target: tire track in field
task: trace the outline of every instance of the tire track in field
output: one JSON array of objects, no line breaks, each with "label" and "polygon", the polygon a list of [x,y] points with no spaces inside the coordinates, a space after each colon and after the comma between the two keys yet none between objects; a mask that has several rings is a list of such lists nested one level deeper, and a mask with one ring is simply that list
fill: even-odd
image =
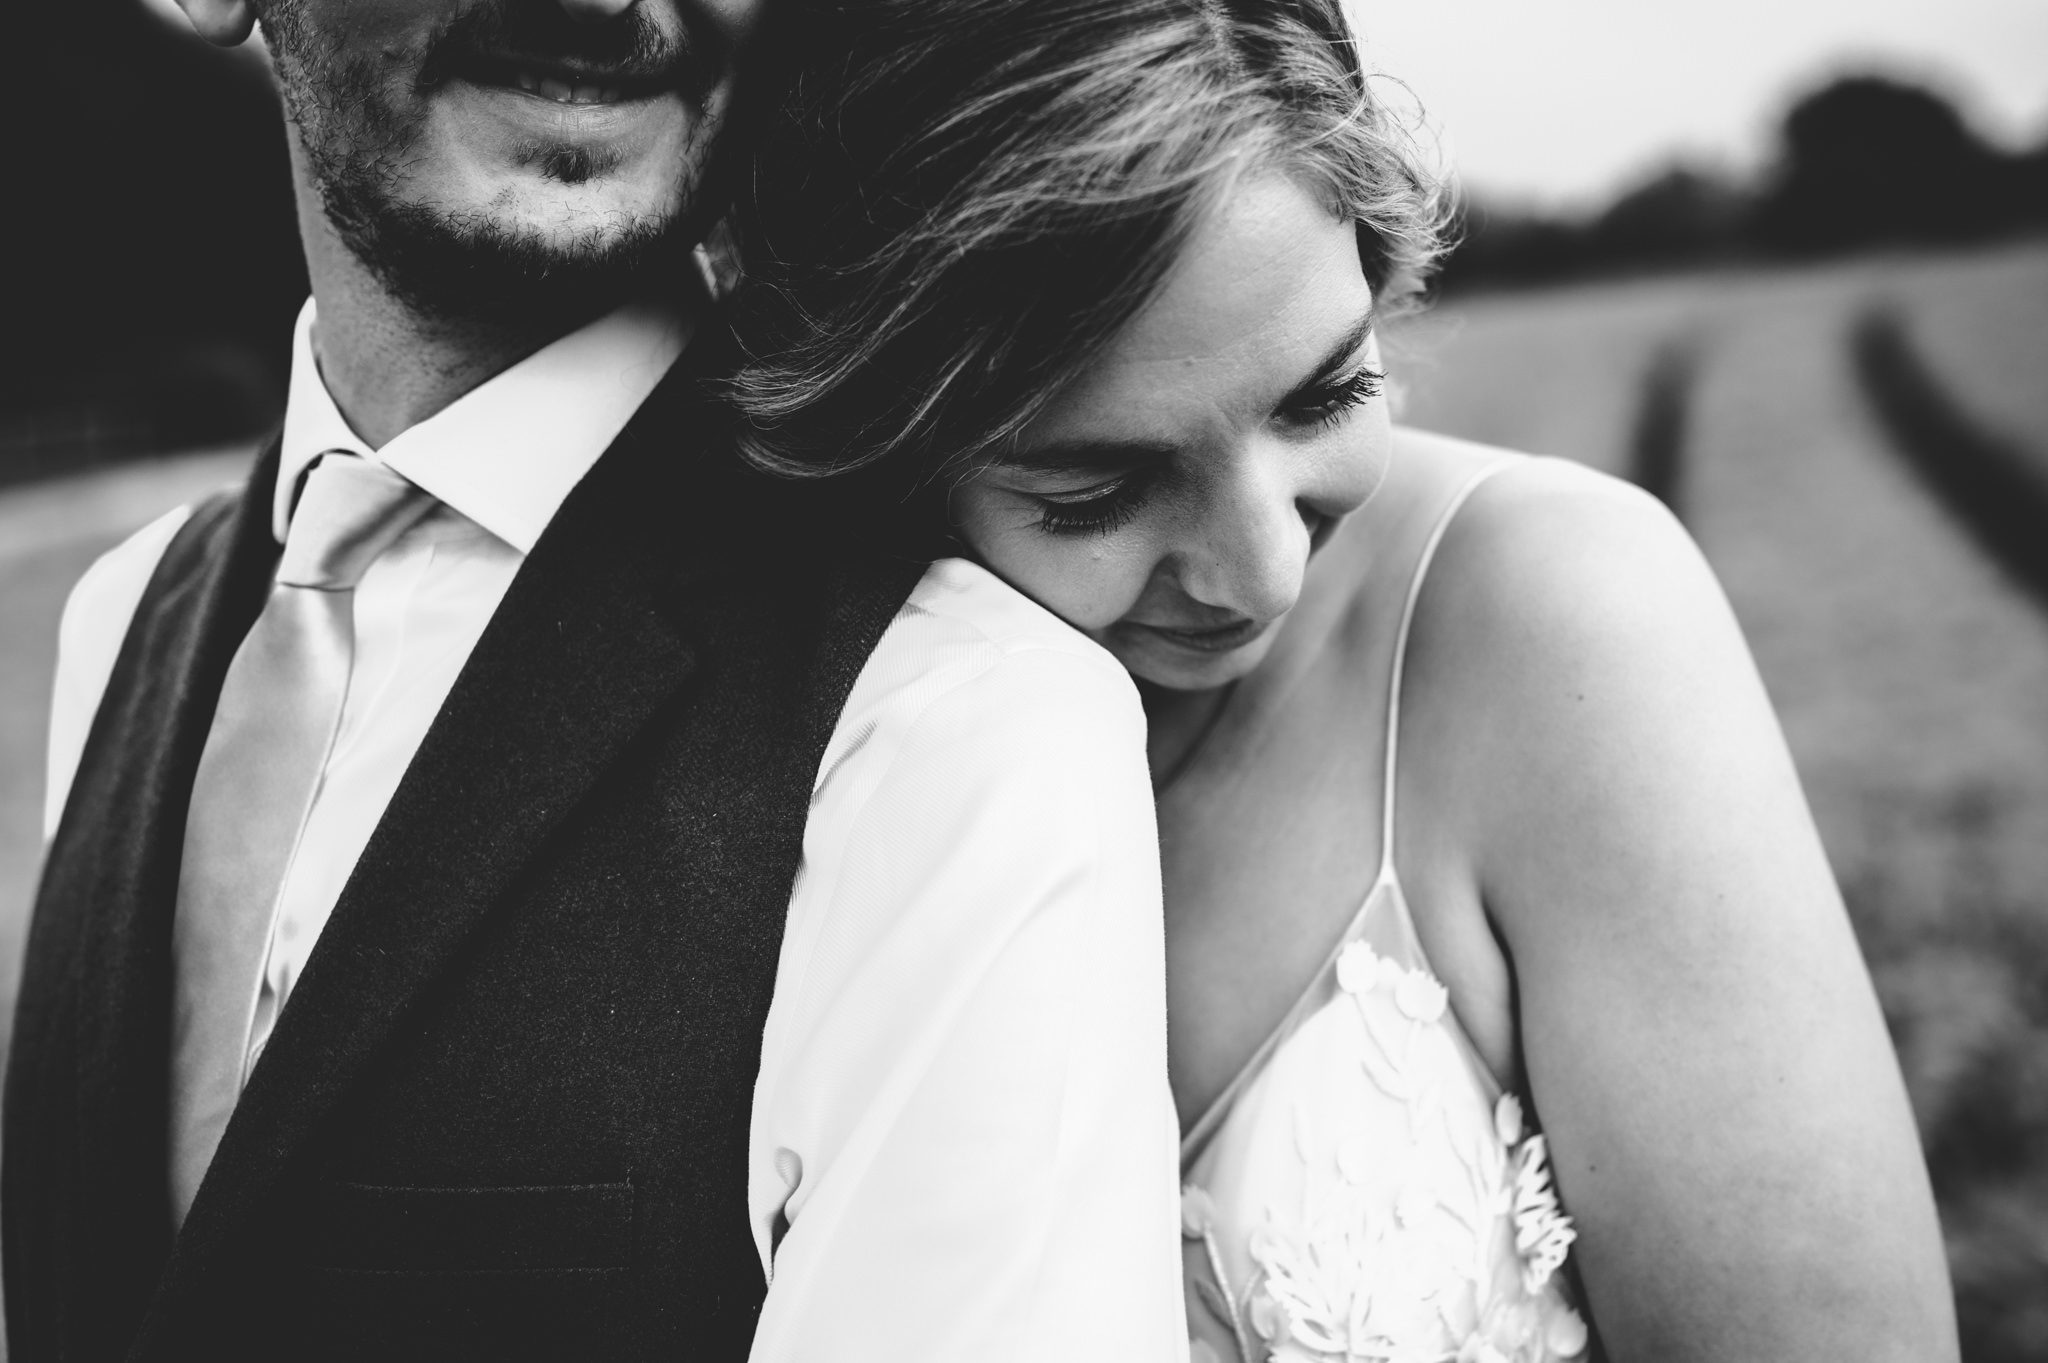
[{"label": "tire track in field", "polygon": [[2048,463],[2011,436],[1988,428],[1956,401],[1913,343],[1896,312],[1880,307],[1864,311],[1852,325],[1849,342],[1854,369],[1864,396],[1894,448],[1932,494],[1959,520],[1971,539],[2043,607],[2048,610],[2048,472]]},{"label": "tire track in field", "polygon": [[1684,522],[1684,465],[1691,414],[1691,399],[1700,365],[1700,348],[1695,338],[1681,337],[1665,341],[1654,353],[1639,382],[1637,404],[1629,432],[1626,473],[1630,480],[1662,501],[1680,520]]}]

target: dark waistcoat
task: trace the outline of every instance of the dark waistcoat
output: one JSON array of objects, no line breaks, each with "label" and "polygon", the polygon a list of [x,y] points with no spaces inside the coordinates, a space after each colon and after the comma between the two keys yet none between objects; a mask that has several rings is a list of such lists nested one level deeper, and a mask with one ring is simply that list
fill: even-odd
[{"label": "dark waistcoat", "polygon": [[919,565],[833,550],[815,501],[738,471],[688,357],[569,499],[516,576],[364,851],[244,1093],[181,1232],[170,1231],[166,1161],[171,926],[188,792],[228,661],[263,603],[278,549],[269,532],[275,449],[241,490],[202,504],[164,556],[126,638],[46,864],[30,935],[7,1085],[4,1156],[6,1302],[12,1363],[130,1359],[744,1359],[765,1290],[744,1202],[749,1101],[816,766],[855,675],[918,575]]}]

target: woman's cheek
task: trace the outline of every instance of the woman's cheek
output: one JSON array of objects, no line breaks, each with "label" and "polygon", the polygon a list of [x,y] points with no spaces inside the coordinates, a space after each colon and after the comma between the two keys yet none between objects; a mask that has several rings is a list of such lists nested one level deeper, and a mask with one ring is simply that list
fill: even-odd
[{"label": "woman's cheek", "polygon": [[1062,543],[1057,575],[1060,604],[1048,607],[1086,633],[1106,630],[1131,614],[1148,584],[1150,563],[1137,535],[1128,531],[1106,537],[1092,536]]},{"label": "woman's cheek", "polygon": [[1140,527],[1128,527],[1108,535],[1052,535],[1041,529],[1034,518],[1017,511],[985,489],[970,486],[955,496],[955,528],[964,544],[993,572],[1027,596],[1084,632],[1102,631],[1125,617],[1142,595],[1148,576],[1148,549]]},{"label": "woman's cheek", "polygon": [[1120,619],[1136,592],[1125,593],[1121,585],[1122,565],[1115,556],[1102,553],[1100,545],[1091,539],[1054,537],[1033,529],[1029,534],[1031,542],[1010,544],[1001,561],[991,560],[989,566],[1014,586],[1070,624],[1086,632],[1102,629]]}]

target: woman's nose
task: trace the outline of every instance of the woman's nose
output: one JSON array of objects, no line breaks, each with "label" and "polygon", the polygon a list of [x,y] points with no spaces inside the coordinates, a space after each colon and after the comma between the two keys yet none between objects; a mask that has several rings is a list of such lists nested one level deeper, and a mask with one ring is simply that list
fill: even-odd
[{"label": "woman's nose", "polygon": [[1206,605],[1263,621],[1276,618],[1292,608],[1299,596],[1314,529],[1322,515],[1302,502],[1292,480],[1268,476],[1242,476],[1218,491],[1181,559],[1180,584],[1183,592]]},{"label": "woman's nose", "polygon": [[1320,531],[1358,508],[1376,491],[1386,472],[1391,441],[1388,429],[1353,431],[1350,438],[1322,441],[1307,449],[1285,442],[1225,462],[1232,474],[1212,491],[1196,537],[1183,556],[1179,576],[1182,590],[1206,604],[1262,620],[1275,618],[1291,609],[1300,596],[1307,561]]}]

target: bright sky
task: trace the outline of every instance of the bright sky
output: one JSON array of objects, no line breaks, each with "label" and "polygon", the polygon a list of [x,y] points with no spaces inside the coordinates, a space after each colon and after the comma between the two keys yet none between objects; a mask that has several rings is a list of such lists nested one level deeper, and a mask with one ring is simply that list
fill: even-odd
[{"label": "bright sky", "polygon": [[1707,164],[1746,169],[1768,156],[1778,119],[1791,100],[1838,71],[1869,68],[1926,79],[1956,101],[1981,133],[2011,146],[2048,140],[2048,0],[1629,0],[1346,0],[1368,48],[1368,61],[1412,86],[1469,188],[1533,204],[1567,205],[1594,202],[1682,153]]}]

